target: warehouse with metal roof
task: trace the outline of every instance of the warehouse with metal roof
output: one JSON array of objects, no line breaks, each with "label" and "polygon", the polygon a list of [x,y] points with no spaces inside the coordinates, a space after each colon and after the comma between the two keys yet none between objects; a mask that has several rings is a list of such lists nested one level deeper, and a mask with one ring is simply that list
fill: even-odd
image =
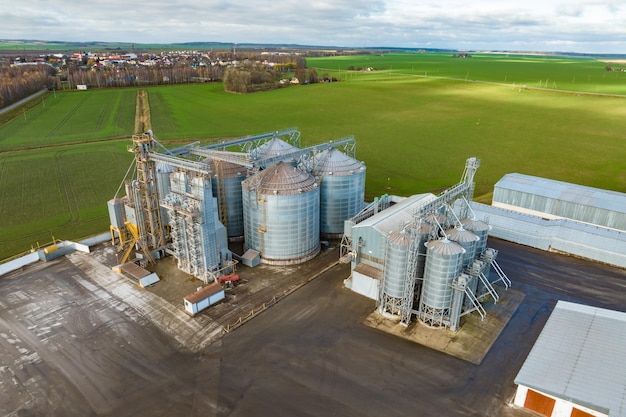
[{"label": "warehouse with metal roof", "polygon": [[498,207],[543,217],[548,219],[565,218],[619,230],[626,230],[626,194],[618,192],[579,185],[516,173],[506,175],[495,184],[492,205]]},{"label": "warehouse with metal roof", "polygon": [[626,313],[563,301],[559,301],[548,320],[517,376],[514,381],[518,386],[514,403],[548,417],[567,416],[577,417],[586,416],[603,417],[626,416]]}]

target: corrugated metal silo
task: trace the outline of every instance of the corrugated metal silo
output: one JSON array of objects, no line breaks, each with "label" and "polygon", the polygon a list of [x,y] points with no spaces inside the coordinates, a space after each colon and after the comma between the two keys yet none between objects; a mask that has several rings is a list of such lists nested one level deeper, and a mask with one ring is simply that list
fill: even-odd
[{"label": "corrugated metal silo", "polygon": [[[170,174],[174,171],[172,166],[160,161],[155,164],[157,194],[159,201],[164,199],[171,189],[170,178]],[[161,217],[163,224],[169,223],[169,215],[167,210],[163,208],[161,210]]]},{"label": "corrugated metal silo", "polygon": [[244,235],[242,192],[241,182],[246,178],[247,173],[247,169],[243,166],[227,161],[218,161],[210,160],[209,165],[213,176],[212,187],[213,195],[218,198],[218,206],[220,210],[220,217],[222,217],[221,210],[225,210],[226,224],[227,234],[229,238],[236,237],[240,237]]},{"label": "corrugated metal silo", "polygon": [[250,155],[252,160],[258,160],[262,159],[275,157],[284,155],[298,150],[300,149],[278,138],[274,138],[269,141],[263,144],[252,150],[251,149]]},{"label": "corrugated metal silo", "polygon": [[426,243],[427,249],[427,253],[423,285],[420,303],[420,317],[425,323],[433,325],[443,325],[448,310],[451,306],[453,292],[452,285],[453,280],[461,273],[462,269],[463,258],[465,250],[461,245],[445,238]]},{"label": "corrugated metal silo", "polygon": [[485,250],[487,245],[488,235],[489,229],[490,231],[490,226],[485,222],[478,220],[467,218],[463,220],[462,219],[461,223],[465,229],[470,231],[474,233],[479,239],[476,245],[476,256],[480,256]]},{"label": "corrugated metal silo", "polygon": [[476,255],[476,246],[479,239],[477,235],[472,232],[461,227],[457,227],[446,230],[446,234],[449,240],[457,243],[465,249],[465,252],[463,258],[463,267],[467,266],[475,259]]},{"label": "corrugated metal silo", "polygon": [[173,171],[173,167],[170,165],[160,161],[155,164],[156,175],[156,179],[158,198],[163,199],[170,191],[170,175]]},{"label": "corrugated metal silo", "polygon": [[435,227],[430,224],[425,222],[420,222],[417,226],[417,230],[413,232],[417,234],[418,241],[417,245],[418,249],[416,276],[418,278],[423,278],[424,274],[426,258],[427,250],[426,243],[428,242],[433,227]]},{"label": "corrugated metal silo", "polygon": [[407,277],[406,277],[408,257],[408,253],[410,242],[410,234],[404,230],[402,231],[395,231],[390,233],[387,238],[384,272],[383,277],[383,298],[385,296],[400,300],[403,298]]},{"label": "corrugated metal silo", "polygon": [[334,148],[330,148],[319,153],[315,157],[314,175],[322,179],[321,186],[320,231],[323,238],[340,238],[344,231],[344,220],[352,217],[364,207],[365,181],[365,168],[364,164]]},{"label": "corrugated metal silo", "polygon": [[245,241],[246,247],[260,252],[262,262],[270,264],[295,264],[307,261],[320,252],[319,231],[319,216],[320,188],[315,178],[311,175],[285,163],[280,162],[242,181],[242,189]]}]

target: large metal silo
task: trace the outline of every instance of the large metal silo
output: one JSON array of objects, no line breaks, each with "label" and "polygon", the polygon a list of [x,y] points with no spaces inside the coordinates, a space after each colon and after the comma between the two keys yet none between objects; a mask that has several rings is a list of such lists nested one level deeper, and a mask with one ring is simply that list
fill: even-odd
[{"label": "large metal silo", "polygon": [[244,235],[243,214],[242,191],[241,183],[246,177],[247,173],[247,169],[243,166],[226,161],[220,161],[210,160],[209,165],[213,175],[212,188],[213,194],[218,200],[218,206],[220,217],[227,230],[227,236],[230,238],[241,237]]},{"label": "large metal silo", "polygon": [[344,231],[344,220],[353,217],[364,207],[365,181],[365,168],[364,164],[334,148],[330,148],[319,153],[314,158],[314,175],[322,179],[321,186],[320,231],[323,238],[340,238]]},{"label": "large metal silo", "polygon": [[387,236],[382,290],[381,297],[381,311],[394,314],[401,314],[402,301],[407,283],[407,264],[411,235],[405,230],[392,232]]},{"label": "large metal silo", "polygon": [[310,259],[320,252],[319,231],[319,216],[320,188],[316,179],[311,175],[285,163],[280,162],[242,181],[242,191],[245,239],[246,247],[260,252],[261,262],[279,265],[302,263]]},{"label": "large metal silo", "polygon": [[[298,150],[300,149],[278,138],[274,138],[269,141],[265,143],[250,151],[250,156],[253,161],[282,156]],[[295,161],[289,161],[290,165],[295,165]]]},{"label": "large metal silo", "polygon": [[453,294],[452,282],[461,272],[465,249],[457,243],[445,238],[426,243],[427,253],[424,277],[420,302],[419,317],[425,323],[432,326],[444,326],[448,316]]},{"label": "large metal silo", "polygon": [[476,256],[480,256],[485,250],[487,246],[488,233],[491,227],[485,222],[478,220],[467,218],[461,221],[464,228],[472,232],[479,237],[476,247]]},{"label": "large metal silo", "polygon": [[463,268],[473,262],[476,256],[476,246],[479,239],[474,233],[461,227],[456,227],[447,230],[446,233],[447,238],[452,241],[457,243],[464,248],[466,252],[464,253],[463,260]]}]

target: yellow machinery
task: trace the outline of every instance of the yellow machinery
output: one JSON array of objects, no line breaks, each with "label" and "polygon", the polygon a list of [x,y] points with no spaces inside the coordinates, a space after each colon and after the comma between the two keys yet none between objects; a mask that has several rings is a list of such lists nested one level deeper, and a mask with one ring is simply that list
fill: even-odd
[{"label": "yellow machinery", "polygon": [[[111,224],[110,229],[112,240],[112,244],[116,246],[117,252],[123,252],[122,256],[119,260],[119,264],[123,264],[128,261],[133,250],[137,244],[143,246],[139,233],[139,229],[137,225],[127,221],[124,224],[124,228],[120,229],[112,225]],[[150,254],[150,249],[143,247],[142,248],[148,262],[153,262],[153,259]],[[116,233],[118,237],[118,241],[116,243]]]}]

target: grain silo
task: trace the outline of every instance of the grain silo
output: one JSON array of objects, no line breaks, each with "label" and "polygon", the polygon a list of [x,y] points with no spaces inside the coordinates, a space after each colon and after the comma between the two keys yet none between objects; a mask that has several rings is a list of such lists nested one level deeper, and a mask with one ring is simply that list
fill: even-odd
[{"label": "grain silo", "polygon": [[479,239],[476,245],[476,257],[480,256],[485,250],[487,246],[488,234],[490,227],[486,222],[481,221],[470,218],[467,218],[463,220],[462,219],[461,223],[465,229],[470,231],[474,233]]},{"label": "grain silo", "polygon": [[[276,137],[265,143],[250,151],[250,156],[253,161],[260,160],[277,157],[291,153],[299,150],[300,149],[280,139]],[[291,163],[296,164],[292,161],[289,161],[291,165]]]},{"label": "grain silo", "polygon": [[385,256],[385,264],[384,268],[382,290],[380,299],[381,303],[380,308],[382,313],[388,313],[398,315],[402,313],[403,298],[407,281],[407,269],[408,257],[411,235],[405,230],[391,232],[387,237]]},{"label": "grain silo", "polygon": [[340,238],[344,231],[344,220],[351,218],[364,207],[365,181],[365,168],[364,164],[334,148],[329,148],[314,156],[314,175],[321,179],[320,233],[323,238]]},{"label": "grain silo", "polygon": [[421,279],[424,275],[425,266],[427,250],[426,244],[429,240],[432,232],[433,226],[428,223],[420,221],[417,225],[417,229],[411,232],[416,236],[413,238],[417,238],[417,244],[418,252],[416,274],[416,278]]},{"label": "grain silo", "polygon": [[[170,175],[173,171],[173,167],[166,163],[160,161],[155,164],[156,180],[157,193],[159,201],[163,200],[170,191],[171,187],[170,182]],[[168,212],[165,208],[161,208],[161,215],[162,223],[165,224],[169,223],[169,216]]]},{"label": "grain silo", "polygon": [[278,265],[295,264],[307,261],[320,252],[319,231],[320,186],[313,176],[283,162],[280,162],[242,181],[242,191],[245,239],[246,248],[260,252],[261,262]]},{"label": "grain silo", "polygon": [[446,231],[446,235],[448,239],[459,244],[465,251],[463,258],[463,267],[467,266],[475,259],[476,255],[476,246],[479,239],[477,235],[470,231],[466,230],[462,227],[454,227]]},{"label": "grain silo", "polygon": [[163,199],[170,191],[170,175],[173,171],[173,167],[166,163],[160,161],[155,164],[156,177],[157,191],[159,199]]},{"label": "grain silo", "polygon": [[223,161],[211,159],[209,164],[212,174],[212,190],[213,194],[218,200],[219,217],[221,221],[225,226],[227,230],[227,234],[229,238],[242,237],[244,234],[242,192],[241,182],[246,178],[247,170],[244,166],[227,161]]},{"label": "grain silo", "polygon": [[461,274],[465,249],[458,244],[446,238],[426,242],[427,253],[419,312],[420,319],[425,323],[432,326],[439,327],[446,326],[451,305],[453,292],[452,281]]}]

